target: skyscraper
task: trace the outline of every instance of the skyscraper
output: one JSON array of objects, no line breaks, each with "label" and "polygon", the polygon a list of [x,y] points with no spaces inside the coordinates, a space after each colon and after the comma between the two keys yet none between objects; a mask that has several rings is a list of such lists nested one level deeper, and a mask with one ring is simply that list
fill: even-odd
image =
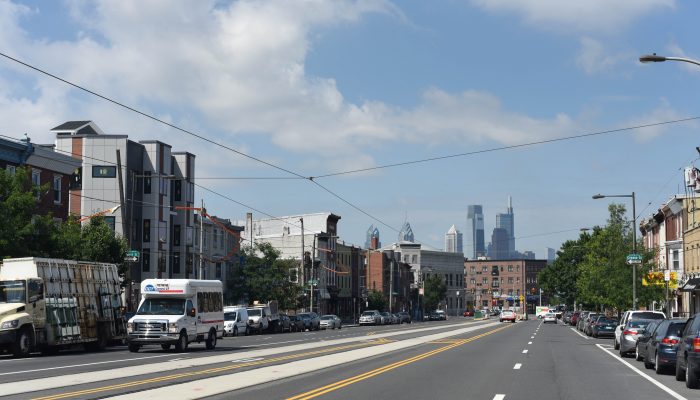
[{"label": "skyscraper", "polygon": [[504,247],[507,249],[508,258],[511,258],[515,256],[515,248],[514,225],[514,217],[512,205],[512,199],[509,195],[508,200],[508,205],[506,213],[500,213],[496,215],[496,228],[504,229],[506,233],[507,246]]},{"label": "skyscraper", "polygon": [[414,235],[411,227],[409,223],[405,222],[400,232],[399,233],[398,238],[399,242],[403,241],[414,242]]},{"label": "skyscraper", "polygon": [[377,249],[381,247],[381,243],[379,239],[379,230],[372,224],[368,229],[366,233],[366,237],[365,248],[368,249]]},{"label": "skyscraper", "polygon": [[476,259],[481,256],[485,256],[486,252],[484,236],[484,220],[482,206],[480,205],[469,205],[468,208],[466,236],[466,250],[465,255],[470,259]]},{"label": "skyscraper", "polygon": [[462,233],[457,230],[455,225],[452,225],[448,231],[445,236],[445,251],[453,253],[463,253],[462,240]]}]

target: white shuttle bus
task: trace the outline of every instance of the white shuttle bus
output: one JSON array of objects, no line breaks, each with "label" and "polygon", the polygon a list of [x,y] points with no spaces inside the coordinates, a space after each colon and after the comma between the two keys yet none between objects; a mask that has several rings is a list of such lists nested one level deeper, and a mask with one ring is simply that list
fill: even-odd
[{"label": "white shuttle bus", "polygon": [[141,284],[141,300],[137,312],[128,322],[127,326],[129,351],[137,353],[143,345],[158,344],[166,351],[174,345],[176,351],[181,352],[186,350],[189,343],[204,341],[207,349],[214,349],[218,338],[223,337],[224,327],[222,284],[219,280],[163,279],[146,279]]}]

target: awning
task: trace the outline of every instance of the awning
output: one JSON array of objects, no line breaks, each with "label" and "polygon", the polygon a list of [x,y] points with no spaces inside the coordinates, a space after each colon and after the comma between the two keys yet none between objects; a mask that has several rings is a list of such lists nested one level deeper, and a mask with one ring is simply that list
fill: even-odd
[{"label": "awning", "polygon": [[692,278],[694,279],[690,279],[679,289],[682,291],[692,291],[696,289],[700,289],[700,278]]}]

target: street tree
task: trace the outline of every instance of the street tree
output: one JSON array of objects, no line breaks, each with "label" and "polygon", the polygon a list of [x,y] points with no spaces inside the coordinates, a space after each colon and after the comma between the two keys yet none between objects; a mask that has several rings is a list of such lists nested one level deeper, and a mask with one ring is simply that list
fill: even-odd
[{"label": "street tree", "polygon": [[381,311],[385,311],[387,307],[388,303],[387,299],[382,292],[374,290],[370,290],[368,296],[368,309],[375,309]]},{"label": "street tree", "polygon": [[426,278],[424,282],[424,291],[425,305],[428,310],[432,310],[437,308],[441,301],[445,300],[447,289],[444,279],[437,275],[433,275]]}]

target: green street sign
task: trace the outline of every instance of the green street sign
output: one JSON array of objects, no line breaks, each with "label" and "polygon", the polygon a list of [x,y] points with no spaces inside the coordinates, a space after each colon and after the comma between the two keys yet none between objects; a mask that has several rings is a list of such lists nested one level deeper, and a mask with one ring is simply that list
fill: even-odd
[{"label": "green street sign", "polygon": [[136,258],[140,257],[140,252],[136,250],[129,250],[131,251],[127,251],[126,256],[129,257],[136,257]]},{"label": "green street sign", "polygon": [[642,256],[641,254],[631,253],[633,254],[628,254],[626,258],[628,264],[641,264],[642,262]]}]

